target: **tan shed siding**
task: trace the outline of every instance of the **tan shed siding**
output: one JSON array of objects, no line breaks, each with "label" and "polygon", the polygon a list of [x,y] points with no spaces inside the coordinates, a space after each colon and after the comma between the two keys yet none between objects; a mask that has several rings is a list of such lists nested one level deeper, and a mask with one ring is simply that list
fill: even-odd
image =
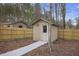
[{"label": "tan shed siding", "polygon": [[39,38],[39,32],[38,27],[39,26],[35,25],[33,27],[33,40],[37,41]]},{"label": "tan shed siding", "polygon": [[[47,22],[41,21],[39,22],[40,26],[40,40],[43,40],[45,39],[42,39],[43,33],[43,26],[46,25],[47,25],[48,29],[47,30],[48,33],[49,31],[48,32],[49,28],[49,27]],[[47,40],[45,38],[46,42]],[[42,27],[42,28],[41,29],[41,27]]]},{"label": "tan shed siding", "polygon": [[49,24],[43,21],[41,21],[39,22],[34,25],[33,26],[33,40],[37,40],[35,41],[40,40],[42,40],[41,37],[43,30],[41,27],[44,25],[48,25]]},{"label": "tan shed siding", "polygon": [[54,41],[57,39],[57,27],[52,26],[51,31],[51,40]]}]

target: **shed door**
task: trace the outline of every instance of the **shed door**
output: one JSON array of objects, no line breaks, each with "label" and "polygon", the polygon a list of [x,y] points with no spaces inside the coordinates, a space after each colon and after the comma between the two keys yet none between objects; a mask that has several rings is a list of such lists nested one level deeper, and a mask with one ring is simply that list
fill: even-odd
[{"label": "shed door", "polygon": [[47,25],[43,25],[42,28],[42,35],[41,39],[45,41],[49,40],[48,39],[48,26]]}]

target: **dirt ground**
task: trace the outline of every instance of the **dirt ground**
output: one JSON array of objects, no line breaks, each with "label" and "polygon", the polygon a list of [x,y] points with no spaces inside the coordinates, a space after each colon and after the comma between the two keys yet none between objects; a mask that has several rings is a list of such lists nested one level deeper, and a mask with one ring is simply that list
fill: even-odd
[{"label": "dirt ground", "polygon": [[16,40],[8,41],[4,41],[0,42],[0,54],[3,53],[7,52],[8,51],[16,49],[30,44],[34,42],[36,42],[31,39],[19,39],[21,40]]},{"label": "dirt ground", "polygon": [[51,55],[47,44],[40,47],[34,50],[33,50],[30,52],[24,55],[25,56],[79,56],[79,40],[64,40],[60,39],[58,40],[53,43],[52,44],[52,50]]}]

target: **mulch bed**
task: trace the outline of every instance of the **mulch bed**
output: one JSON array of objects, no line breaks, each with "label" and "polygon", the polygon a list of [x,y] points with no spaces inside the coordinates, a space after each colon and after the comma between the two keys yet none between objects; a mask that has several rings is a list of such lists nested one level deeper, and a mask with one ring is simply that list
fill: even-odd
[{"label": "mulch bed", "polygon": [[8,51],[16,49],[30,44],[34,42],[36,42],[31,39],[19,39],[21,40],[17,40],[7,41],[1,41],[0,44],[0,54],[3,53],[7,52]]},{"label": "mulch bed", "polygon": [[67,40],[59,39],[53,43],[52,44],[52,50],[51,55],[47,44],[44,45],[34,50],[33,50],[30,52],[24,55],[25,56],[79,56],[79,40]]}]

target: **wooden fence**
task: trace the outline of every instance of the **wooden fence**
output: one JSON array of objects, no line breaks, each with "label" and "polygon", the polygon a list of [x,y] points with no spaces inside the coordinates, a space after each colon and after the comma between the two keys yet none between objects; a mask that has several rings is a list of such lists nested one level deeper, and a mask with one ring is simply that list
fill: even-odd
[{"label": "wooden fence", "polygon": [[58,33],[58,37],[61,38],[69,40],[74,40],[72,39],[77,40],[79,40],[79,30],[77,29],[67,29],[63,30],[59,30]]},{"label": "wooden fence", "polygon": [[[0,28],[0,41],[10,40],[21,39],[27,38],[27,39],[31,38],[31,40],[33,36],[32,31],[32,29],[20,28]],[[62,29],[58,30],[58,38],[63,38],[64,39],[71,40],[76,39],[74,40],[79,40],[79,30],[77,29],[69,29],[61,30]]]},{"label": "wooden fence", "polygon": [[32,29],[19,28],[0,28],[0,41],[7,40],[9,40],[20,39],[25,38],[32,38]]}]

